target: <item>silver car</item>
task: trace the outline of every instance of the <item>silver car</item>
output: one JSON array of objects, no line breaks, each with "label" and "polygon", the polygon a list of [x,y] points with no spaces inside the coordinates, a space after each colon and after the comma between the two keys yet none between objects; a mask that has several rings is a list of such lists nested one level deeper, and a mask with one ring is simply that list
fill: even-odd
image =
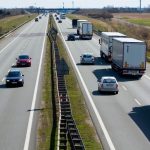
[{"label": "silver car", "polygon": [[103,76],[100,80],[99,82],[98,80],[98,91],[101,92],[112,92],[118,94],[119,89],[118,88],[118,83],[115,77],[111,76]]},{"label": "silver car", "polygon": [[95,60],[95,59],[92,53],[85,53],[81,55],[80,58],[80,63],[83,64],[94,64]]}]

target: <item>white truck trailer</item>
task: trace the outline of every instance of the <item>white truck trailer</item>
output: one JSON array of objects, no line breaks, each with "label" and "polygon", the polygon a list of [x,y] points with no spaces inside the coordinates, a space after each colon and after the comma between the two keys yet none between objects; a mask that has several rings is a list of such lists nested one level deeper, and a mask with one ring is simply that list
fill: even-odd
[{"label": "white truck trailer", "polygon": [[81,23],[80,24],[79,35],[81,39],[86,39],[91,40],[93,35],[93,26],[91,22],[83,22]]},{"label": "white truck trailer", "polygon": [[80,24],[80,23],[85,22],[89,22],[86,20],[77,20],[77,33],[79,36]]},{"label": "white truck trailer", "polygon": [[66,14],[65,13],[61,13],[60,15],[60,19],[65,19],[66,18]]},{"label": "white truck trailer", "polygon": [[111,58],[112,52],[112,39],[116,37],[125,37],[127,36],[123,34],[118,32],[102,32],[101,34],[100,43],[99,41],[100,45],[100,54],[101,58],[103,58],[107,60],[109,62],[111,62],[112,56]]},{"label": "white truck trailer", "polygon": [[136,39],[130,38],[114,38],[112,44],[112,65],[111,63],[112,68],[118,72],[123,75],[132,75],[141,77],[144,73],[146,69],[146,46],[145,42]]}]

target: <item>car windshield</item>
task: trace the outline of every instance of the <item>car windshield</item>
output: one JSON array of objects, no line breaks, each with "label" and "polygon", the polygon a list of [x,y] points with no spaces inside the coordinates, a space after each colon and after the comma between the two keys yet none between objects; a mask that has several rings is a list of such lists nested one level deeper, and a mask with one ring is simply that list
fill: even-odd
[{"label": "car windshield", "polygon": [[21,73],[18,71],[12,71],[10,72],[9,72],[7,77],[17,77],[21,76]]},{"label": "car windshield", "polygon": [[103,83],[116,83],[116,80],[114,79],[105,79],[104,78]]},{"label": "car windshield", "polygon": [[84,58],[91,58],[93,56],[89,55],[83,55]]},{"label": "car windshield", "polygon": [[20,57],[19,55],[19,59],[29,59],[29,56],[25,55],[21,55]]}]

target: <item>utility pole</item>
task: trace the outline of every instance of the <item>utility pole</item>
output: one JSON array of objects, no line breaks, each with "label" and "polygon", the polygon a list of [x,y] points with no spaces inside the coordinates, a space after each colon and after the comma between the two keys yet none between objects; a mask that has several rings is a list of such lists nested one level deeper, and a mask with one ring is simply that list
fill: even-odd
[{"label": "utility pole", "polygon": [[72,1],[72,8],[74,8],[74,1]]},{"label": "utility pole", "polygon": [[140,14],[142,11],[141,4],[141,0],[140,1]]}]

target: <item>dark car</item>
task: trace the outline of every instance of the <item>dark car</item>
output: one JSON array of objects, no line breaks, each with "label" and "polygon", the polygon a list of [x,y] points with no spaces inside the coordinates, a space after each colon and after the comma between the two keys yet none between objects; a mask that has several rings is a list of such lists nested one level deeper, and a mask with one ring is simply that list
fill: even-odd
[{"label": "dark car", "polygon": [[56,20],[59,20],[59,17],[56,17]]},{"label": "dark car", "polygon": [[35,22],[39,21],[38,20],[38,18],[35,18]]},{"label": "dark car", "polygon": [[58,23],[62,23],[62,20],[58,20]]},{"label": "dark car", "polygon": [[24,76],[21,72],[20,70],[10,70],[6,76],[5,83],[6,81],[6,87],[13,86],[13,85],[16,86],[23,86],[24,84]]},{"label": "dark car", "polygon": [[75,35],[73,34],[68,34],[67,40],[70,41],[75,41]]},{"label": "dark car", "polygon": [[16,57],[17,62],[16,60],[16,66],[19,66],[17,67],[21,66],[25,66],[30,67],[31,65],[31,57],[30,59],[29,55],[19,55],[17,59]]}]

